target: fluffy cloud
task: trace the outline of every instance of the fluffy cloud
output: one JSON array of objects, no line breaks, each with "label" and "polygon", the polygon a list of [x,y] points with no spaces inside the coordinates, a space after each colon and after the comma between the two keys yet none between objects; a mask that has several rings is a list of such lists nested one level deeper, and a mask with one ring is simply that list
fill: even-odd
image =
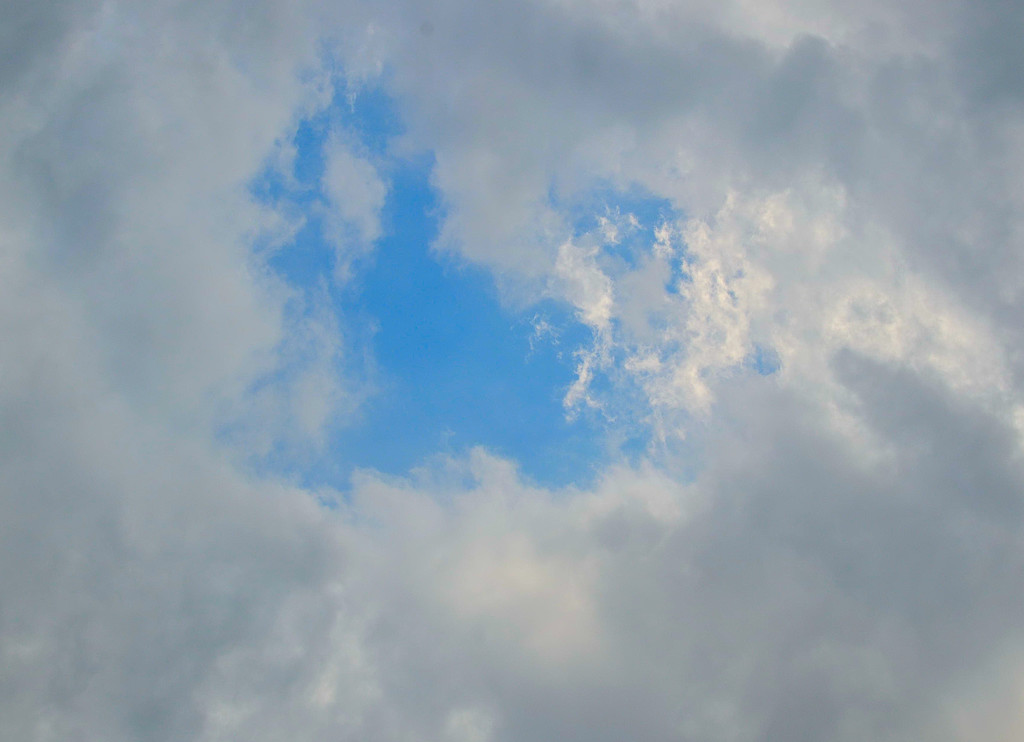
[{"label": "fluffy cloud", "polygon": [[[1006,3],[866,3],[851,11],[832,4],[537,2],[503,6],[462,3],[153,3],[7,3],[0,43],[0,686],[0,716],[11,739],[470,739],[985,740],[1020,736],[1022,559],[1021,334],[1022,123],[1018,8]],[[592,485],[551,490],[523,480],[513,462],[481,450],[436,459],[398,479],[362,471],[346,493],[304,489],[240,465],[254,453],[322,445],[324,428],[354,406],[361,389],[344,375],[345,323],[321,296],[295,297],[256,246],[288,235],[290,217],[253,198],[247,185],[284,151],[300,120],[325,106],[340,75],[352,86],[373,79],[393,96],[407,130],[395,148],[430,150],[445,214],[437,246],[491,270],[513,308],[544,298],[562,300],[593,333],[565,402],[647,430],[651,446],[638,458],[614,455]],[[338,132],[328,147],[323,185],[340,241],[364,251],[379,236],[387,186],[375,167]],[[594,229],[575,225],[579,203],[633,188],[671,206],[652,224],[613,204],[592,211]],[[756,369],[756,353],[773,353],[779,369]]]}]

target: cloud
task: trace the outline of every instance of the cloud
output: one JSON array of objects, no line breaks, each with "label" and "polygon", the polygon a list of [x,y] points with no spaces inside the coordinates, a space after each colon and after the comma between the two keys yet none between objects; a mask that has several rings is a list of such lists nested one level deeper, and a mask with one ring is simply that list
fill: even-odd
[{"label": "cloud", "polygon": [[[6,8],[0,39],[0,632],[0,715],[12,739],[303,739],[596,740],[986,740],[1020,733],[1023,470],[1021,439],[1021,115],[1011,28],[1019,13],[1005,4],[660,3],[532,2],[503,7],[453,1],[437,3],[171,3],[65,2]],[[345,491],[306,487],[248,466],[251,457],[280,449],[299,463],[357,403],[364,388],[346,374],[346,321],[324,285],[301,295],[278,276],[260,242],[288,229],[247,187],[343,79],[388,91],[406,127],[391,154],[428,150],[443,211],[437,246],[491,271],[514,312],[542,300],[563,302],[592,333],[566,401],[605,411],[609,459],[592,484],[550,489],[525,480],[512,457],[476,449],[432,459],[400,478],[362,470]],[[365,154],[337,138],[327,147],[324,189],[336,217],[364,244],[378,239],[389,186]],[[635,190],[669,205],[657,220],[589,205],[588,194]],[[614,447],[617,421],[646,432],[638,450]],[[750,360],[761,349],[778,357],[779,370],[763,376]],[[536,335],[557,337],[568,353],[570,333],[535,322]]]},{"label": "cloud", "polygon": [[[344,276],[352,259],[345,254],[354,250],[357,254],[367,250],[381,235],[380,215],[387,193],[387,187],[372,164],[367,160],[356,155],[335,137],[330,141],[325,153],[326,162],[323,183],[332,213],[336,215],[337,222],[332,228],[339,235],[335,238],[339,255],[339,270]],[[352,234],[346,240],[346,233]]]}]

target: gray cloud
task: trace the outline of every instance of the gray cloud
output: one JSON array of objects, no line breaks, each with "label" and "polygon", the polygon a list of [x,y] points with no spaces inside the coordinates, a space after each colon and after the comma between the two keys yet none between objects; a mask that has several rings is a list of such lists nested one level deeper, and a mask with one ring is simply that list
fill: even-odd
[{"label": "gray cloud", "polygon": [[[69,3],[6,5],[0,41],[0,571],[0,716],[9,739],[694,740],[987,740],[1019,737],[1022,478],[1020,360],[1021,111],[1013,4],[869,4],[854,12],[815,2],[791,6],[733,4],[395,4],[155,3]],[[433,461],[397,480],[364,471],[348,493],[313,492],[252,473],[237,461],[276,444],[309,445],[359,391],[331,365],[344,352],[344,318],[296,321],[293,297],[251,247],[281,222],[244,190],[302,118],[332,95],[320,50],[336,54],[351,85],[380,76],[409,126],[403,145],[435,152],[434,182],[449,210],[439,245],[490,268],[515,302],[550,295],[572,304],[601,331],[613,406],[664,435],[639,462],[611,461],[592,488],[549,491],[522,481],[513,464],[481,451]],[[573,237],[556,193],[568,201],[609,183],[667,198],[683,217],[666,225],[666,241],[641,246],[637,270],[611,269],[600,234]],[[384,186],[358,154],[340,150],[334,206],[372,238]],[[783,368],[761,378],[740,361],[758,343],[774,348]],[[665,288],[664,250],[687,262],[690,289]],[[246,390],[277,373],[288,381],[254,398]],[[353,177],[371,188],[365,201],[345,201]],[[215,431],[232,422],[251,431],[225,442]]]}]

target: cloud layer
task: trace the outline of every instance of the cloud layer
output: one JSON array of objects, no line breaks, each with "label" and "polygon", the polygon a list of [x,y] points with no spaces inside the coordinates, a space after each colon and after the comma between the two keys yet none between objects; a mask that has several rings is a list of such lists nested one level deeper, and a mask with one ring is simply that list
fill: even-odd
[{"label": "cloud layer", "polygon": [[[0,716],[9,739],[694,740],[1011,740],[1022,734],[1024,554],[1021,357],[1024,122],[1018,36],[1024,12],[1012,3],[864,3],[854,11],[829,3],[528,2],[509,6],[471,3],[115,2],[7,3],[0,39],[0,653]],[[443,213],[435,251],[490,270],[512,315],[552,299],[571,309],[590,337],[576,349],[577,381],[551,393],[607,428],[609,460],[595,481],[553,490],[526,480],[511,460],[481,449],[439,455],[401,478],[360,471],[346,491],[306,488],[249,465],[268,451],[321,450],[366,390],[342,360],[361,351],[321,285],[302,292],[273,271],[272,254],[293,237],[302,215],[253,196],[252,181],[268,169],[290,175],[296,128],[348,92],[370,84],[387,91],[404,123],[388,156],[428,152]],[[386,229],[387,174],[345,131],[330,132],[321,190],[340,285]],[[635,195],[660,204],[654,217],[631,205]],[[642,430],[640,452],[616,444]]]}]

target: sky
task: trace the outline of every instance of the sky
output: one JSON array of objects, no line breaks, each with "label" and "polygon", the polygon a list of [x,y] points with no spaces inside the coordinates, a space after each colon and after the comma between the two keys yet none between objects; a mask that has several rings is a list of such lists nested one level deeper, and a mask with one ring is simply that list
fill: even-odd
[{"label": "sky", "polygon": [[1024,732],[1024,125],[1024,5],[995,1],[524,0],[520,3],[398,0],[0,1],[0,600],[0,739],[43,741],[316,740],[483,742],[1014,741]]}]

